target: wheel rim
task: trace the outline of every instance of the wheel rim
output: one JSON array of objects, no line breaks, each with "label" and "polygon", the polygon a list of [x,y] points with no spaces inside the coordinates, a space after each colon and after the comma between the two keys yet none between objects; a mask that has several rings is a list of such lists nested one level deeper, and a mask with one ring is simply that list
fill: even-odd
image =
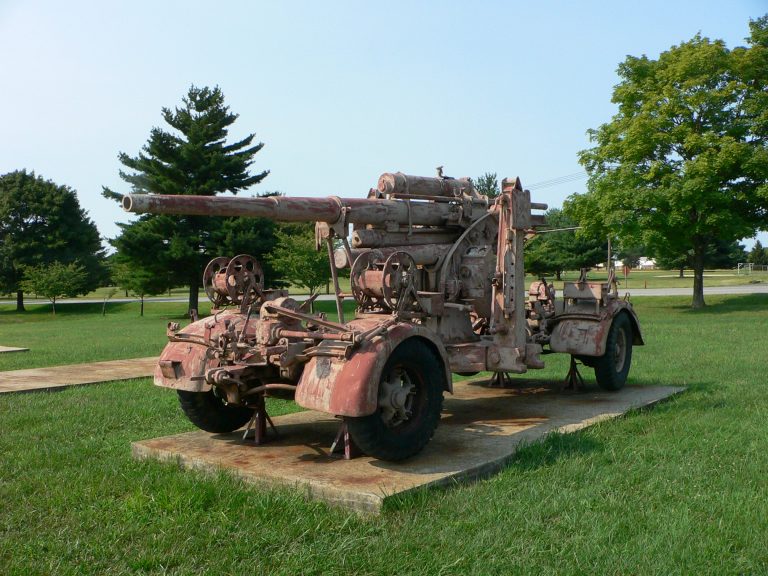
[{"label": "wheel rim", "polygon": [[416,394],[416,386],[408,372],[402,367],[395,367],[381,380],[379,388],[378,401],[382,420],[388,428],[394,428],[406,422],[411,418]]},{"label": "wheel rim", "polygon": [[616,372],[620,372],[623,370],[626,359],[627,345],[627,339],[625,330],[619,329],[617,335],[615,345],[614,359]]}]

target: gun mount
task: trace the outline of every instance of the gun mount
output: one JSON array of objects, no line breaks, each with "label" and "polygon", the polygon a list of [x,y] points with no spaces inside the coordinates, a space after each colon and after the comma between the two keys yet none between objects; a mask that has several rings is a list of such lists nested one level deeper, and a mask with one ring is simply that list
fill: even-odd
[{"label": "gun mount", "polygon": [[[169,340],[155,373],[155,385],[177,389],[184,412],[200,428],[213,432],[233,431],[247,423],[255,427],[257,442],[266,435],[265,395],[290,394],[300,406],[343,418],[344,433],[364,452],[379,459],[398,460],[417,454],[429,441],[439,422],[444,392],[452,392],[452,373],[469,374],[487,370],[502,375],[543,368],[541,353],[564,352],[594,368],[599,386],[613,391],[622,387],[628,377],[633,345],[644,344],[639,323],[630,303],[618,297],[615,282],[591,284],[585,278],[565,285],[563,299],[556,298],[554,287],[542,279],[526,290],[523,257],[525,240],[546,222],[537,212],[547,205],[533,203],[518,179],[504,179],[500,196],[494,199],[478,194],[469,179],[432,178],[386,173],[366,198],[323,198],[281,197],[259,198],[129,195],[123,198],[123,209],[136,213],[263,217],[286,222],[315,221],[318,249],[326,248],[335,290],[338,322],[308,312],[284,291],[267,289],[259,262],[247,255],[211,260],[203,275],[203,285],[214,306],[213,315],[186,326],[168,325]],[[350,268],[351,293],[342,293],[338,278],[339,268]],[[356,303],[356,317],[346,322],[341,303],[352,297]]]}]

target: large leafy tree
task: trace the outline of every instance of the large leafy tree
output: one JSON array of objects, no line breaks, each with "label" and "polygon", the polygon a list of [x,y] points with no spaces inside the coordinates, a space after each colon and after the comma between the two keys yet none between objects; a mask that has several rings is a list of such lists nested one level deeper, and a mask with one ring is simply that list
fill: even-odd
[{"label": "large leafy tree", "polygon": [[546,211],[547,228],[542,228],[541,233],[529,241],[525,250],[525,268],[529,273],[541,276],[549,274],[554,274],[557,280],[561,280],[562,273],[567,270],[575,270],[592,267],[607,258],[607,241],[584,232],[575,230],[577,226],[574,220],[562,210],[557,208],[553,208]]},{"label": "large leafy tree", "polygon": [[22,282],[28,274],[24,270],[37,266],[45,266],[57,261],[63,265],[79,262],[85,273],[85,279],[78,289],[78,293],[85,293],[97,286],[106,273],[103,264],[104,255],[97,228],[80,206],[75,192],[67,186],[61,186],[25,170],[20,170],[0,176],[0,291],[16,292],[18,312],[24,310],[24,290]]},{"label": "large leafy tree", "polygon": [[751,22],[750,45],[729,50],[721,40],[712,41],[699,35],[661,54],[658,59],[629,56],[619,67],[620,83],[614,88],[613,99],[619,110],[611,121],[588,133],[595,146],[580,153],[580,160],[590,175],[588,193],[570,198],[570,205],[582,224],[594,230],[615,234],[630,242],[642,243],[655,251],[675,255],[691,254],[694,277],[693,308],[704,307],[703,272],[709,247],[719,242],[731,243],[768,226],[768,16]]},{"label": "large leafy tree", "polygon": [[296,223],[298,224],[283,224],[277,231],[277,243],[268,260],[281,276],[293,285],[306,288],[312,294],[316,293],[320,288],[328,283],[330,276],[330,270],[326,249],[317,250],[313,224]]},{"label": "large leafy tree", "polygon": [[[255,154],[263,147],[263,143],[253,144],[254,134],[232,143],[227,143],[228,129],[239,116],[230,111],[219,88],[198,87],[192,86],[183,100],[183,105],[174,109],[162,108],[162,116],[172,131],[156,127],[151,130],[149,140],[136,157],[121,152],[118,159],[128,169],[120,172],[121,178],[132,186],[132,193],[150,193],[211,196],[224,192],[236,193],[262,181],[269,172],[249,173]],[[122,232],[112,243],[128,265],[157,277],[164,276],[171,285],[189,285],[189,309],[197,309],[202,270],[206,262],[220,250],[222,243],[235,228],[256,229],[256,223],[234,224],[231,219],[189,216],[144,215],[132,224],[120,224]],[[105,197],[119,200],[122,196],[104,187]]]},{"label": "large leafy tree", "polygon": [[[716,239],[706,247],[704,255],[704,267],[711,269],[725,269],[736,268],[739,262],[745,262],[747,255],[744,246],[737,241],[728,241]],[[656,265],[661,268],[678,270],[680,278],[684,277],[684,269],[693,269],[694,255],[692,249],[683,254],[666,252],[662,250],[656,253]]]}]

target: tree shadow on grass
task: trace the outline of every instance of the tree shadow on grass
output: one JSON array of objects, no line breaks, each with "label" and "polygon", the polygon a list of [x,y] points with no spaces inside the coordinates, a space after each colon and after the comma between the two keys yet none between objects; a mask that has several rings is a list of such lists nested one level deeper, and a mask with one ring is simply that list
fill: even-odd
[{"label": "tree shadow on grass", "polygon": [[[21,322],[29,320],[37,320],[53,318],[52,307],[50,303],[25,304],[26,312],[17,312],[14,305],[0,306],[0,317]],[[93,316],[102,316],[104,302],[75,302],[73,303],[57,303],[55,317]],[[118,314],[122,316],[139,316],[140,303],[136,301],[128,302],[107,302],[105,318]],[[145,309],[145,317],[152,319],[162,320],[166,319],[179,320],[188,319],[183,306],[179,305],[180,314],[169,310],[159,313]],[[144,303],[148,307],[153,304],[150,300]],[[160,303],[167,306],[173,306],[173,304]]]},{"label": "tree shadow on grass", "polygon": [[682,307],[678,308],[682,313],[701,316],[728,314],[739,312],[752,312],[758,309],[763,309],[768,308],[768,294],[762,293],[752,293],[754,294],[734,295],[705,295],[705,302],[709,302],[703,309],[694,309],[690,307]]}]

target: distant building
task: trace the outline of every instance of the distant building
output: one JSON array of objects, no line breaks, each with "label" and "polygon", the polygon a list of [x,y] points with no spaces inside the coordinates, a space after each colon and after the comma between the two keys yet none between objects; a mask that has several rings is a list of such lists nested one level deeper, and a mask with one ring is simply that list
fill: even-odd
[{"label": "distant building", "polygon": [[656,263],[655,259],[651,258],[643,257],[639,257],[638,269],[643,270],[652,270],[656,269]]}]

